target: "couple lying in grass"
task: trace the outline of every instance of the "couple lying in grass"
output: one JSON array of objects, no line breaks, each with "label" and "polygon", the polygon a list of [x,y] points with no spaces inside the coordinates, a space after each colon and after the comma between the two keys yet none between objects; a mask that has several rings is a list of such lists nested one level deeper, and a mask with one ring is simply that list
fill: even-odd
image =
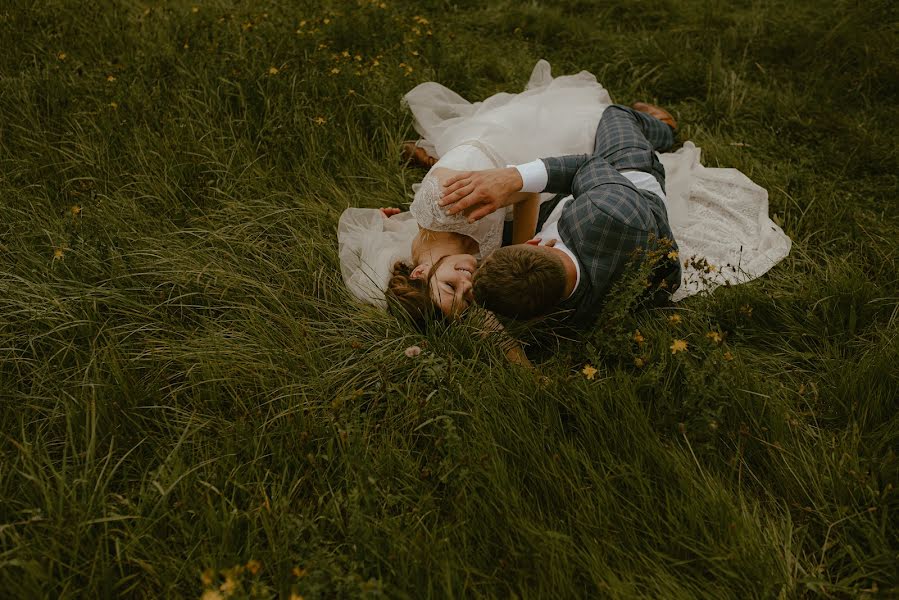
[{"label": "couple lying in grass", "polygon": [[[552,79],[548,63],[539,61],[523,94],[497,94],[475,105],[433,81],[418,86],[405,96],[422,139],[406,151],[417,161],[432,167],[417,188],[408,214],[395,209],[349,209],[342,215],[338,233],[344,282],[363,301],[396,306],[421,324],[432,318],[456,318],[474,301],[499,315],[526,320],[558,311],[576,327],[590,327],[611,286],[633,260],[652,260],[646,291],[655,300],[676,300],[723,283],[739,283],[759,276],[788,254],[791,240],[768,218],[767,193],[735,169],[706,169],[699,164],[699,150],[688,142],[678,152],[659,155],[673,146],[676,123],[668,112],[642,102],[629,107],[612,104],[610,96],[589,72]],[[696,263],[716,265],[714,274],[694,272]]]}]

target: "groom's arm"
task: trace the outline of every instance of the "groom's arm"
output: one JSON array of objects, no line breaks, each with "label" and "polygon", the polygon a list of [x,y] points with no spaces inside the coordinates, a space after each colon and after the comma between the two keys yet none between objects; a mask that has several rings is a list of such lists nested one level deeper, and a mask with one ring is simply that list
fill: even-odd
[{"label": "groom's arm", "polygon": [[591,155],[584,154],[580,155],[568,155],[560,157],[553,157],[541,159],[547,174],[547,180],[544,191],[556,194],[576,194],[575,185],[575,177],[578,171],[584,163],[588,161]]},{"label": "groom's arm", "polygon": [[503,168],[460,173],[448,179],[444,184],[444,193],[440,205],[446,208],[447,214],[451,215],[464,211],[470,211],[469,222],[474,222],[498,209],[518,202],[523,196],[516,192],[530,192],[571,193],[575,175],[582,164],[587,161],[590,155],[570,155],[566,156],[540,159],[520,165]]}]

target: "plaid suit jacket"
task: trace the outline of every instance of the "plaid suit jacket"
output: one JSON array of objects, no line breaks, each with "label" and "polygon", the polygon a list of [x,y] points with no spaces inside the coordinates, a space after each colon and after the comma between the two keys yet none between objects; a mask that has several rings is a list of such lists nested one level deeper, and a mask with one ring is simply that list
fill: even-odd
[{"label": "plaid suit jacket", "polygon": [[[673,137],[667,126],[638,112],[639,119],[652,119],[643,130],[642,149],[635,149],[633,136],[642,132],[634,127],[632,117],[629,122],[609,113],[610,107],[604,115],[597,133],[597,148],[593,155],[573,155],[542,159],[549,173],[546,191],[561,194],[573,194],[573,198],[566,206],[558,223],[560,237],[577,258],[581,266],[579,284],[573,295],[560,304],[560,308],[573,311],[572,318],[575,325],[589,325],[594,321],[611,286],[632,258],[636,249],[654,250],[660,240],[670,240],[672,250],[678,250],[662,199],[651,192],[639,189],[618,171],[630,169],[650,172],[665,189],[664,169],[652,148],[670,147]],[[680,282],[680,262],[676,260],[664,260],[657,280],[665,280],[668,292],[674,291]],[[664,139],[654,139],[655,135],[668,136]],[[630,108],[614,107],[631,113]]]}]

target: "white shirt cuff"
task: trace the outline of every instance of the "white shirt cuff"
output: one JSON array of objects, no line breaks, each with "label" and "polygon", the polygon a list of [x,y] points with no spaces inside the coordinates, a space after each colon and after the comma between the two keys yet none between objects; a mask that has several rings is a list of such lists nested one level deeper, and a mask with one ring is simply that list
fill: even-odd
[{"label": "white shirt cuff", "polygon": [[542,160],[538,159],[531,162],[514,166],[519,172],[523,181],[523,185],[520,191],[525,192],[532,192],[536,193],[541,192],[546,188],[548,181],[548,175],[546,167]]}]

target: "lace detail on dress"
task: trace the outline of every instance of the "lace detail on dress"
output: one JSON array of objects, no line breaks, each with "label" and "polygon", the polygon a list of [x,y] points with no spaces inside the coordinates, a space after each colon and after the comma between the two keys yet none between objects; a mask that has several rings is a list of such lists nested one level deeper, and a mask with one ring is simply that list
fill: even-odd
[{"label": "lace detail on dress", "polygon": [[769,217],[768,192],[736,169],[703,167],[699,161],[700,151],[689,141],[678,152],[661,155],[667,171],[673,175],[667,183],[669,217],[674,235],[679,247],[679,258],[683,266],[681,287],[672,296],[673,301],[704,291],[710,291],[719,285],[744,283],[762,275],[790,253],[791,240]]},{"label": "lace detail on dress", "polygon": [[[479,160],[477,164],[463,164],[455,165],[450,161],[440,165],[450,169],[461,170],[480,170],[492,168],[498,168],[506,166],[494,149],[478,140],[474,139],[470,139],[462,142],[461,146],[469,146],[478,149],[489,160],[491,164],[481,164]],[[450,158],[451,151],[444,157]]]},{"label": "lace detail on dress", "polygon": [[[501,245],[502,238],[502,221],[499,211],[474,223],[468,223],[467,218],[461,214],[447,215],[442,207],[437,204],[441,198],[441,186],[437,177],[429,174],[422,181],[410,206],[410,211],[418,223],[420,227],[435,231],[460,233],[474,239],[479,245],[478,259],[485,257]],[[495,215],[499,215],[501,219],[497,219]]]}]

